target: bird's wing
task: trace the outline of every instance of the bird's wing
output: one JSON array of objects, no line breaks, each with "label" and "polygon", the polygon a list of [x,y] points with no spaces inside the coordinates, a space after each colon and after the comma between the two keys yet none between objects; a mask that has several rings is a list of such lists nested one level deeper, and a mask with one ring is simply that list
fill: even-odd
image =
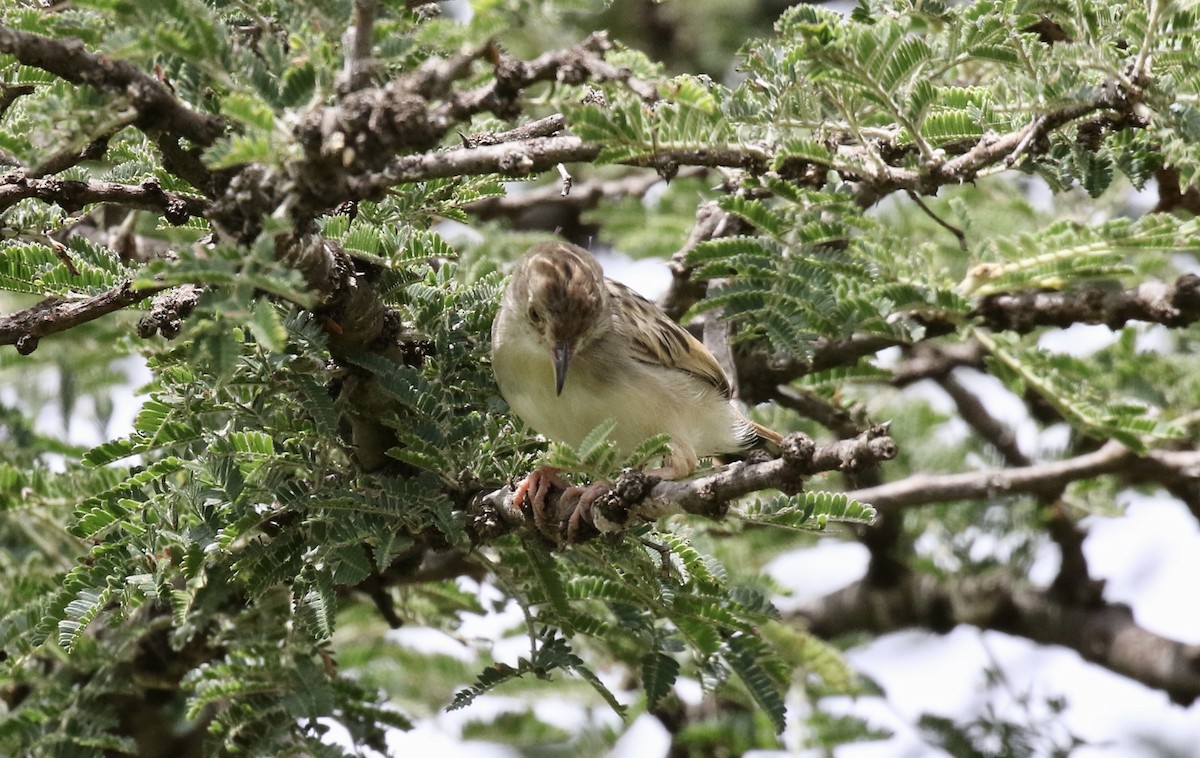
[{"label": "bird's wing", "polygon": [[722,368],[709,350],[686,330],[667,316],[661,309],[626,286],[611,280],[606,280],[611,298],[626,310],[624,323],[618,319],[617,328],[627,328],[635,359],[644,363],[664,366],[685,372],[713,385],[727,398],[731,395],[730,385]]}]

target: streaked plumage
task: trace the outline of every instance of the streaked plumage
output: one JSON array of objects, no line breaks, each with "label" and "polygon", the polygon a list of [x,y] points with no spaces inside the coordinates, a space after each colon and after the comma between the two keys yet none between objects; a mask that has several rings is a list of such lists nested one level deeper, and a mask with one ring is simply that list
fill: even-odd
[{"label": "streaked plumage", "polygon": [[611,438],[626,455],[647,438],[665,432],[673,437],[668,476],[683,477],[695,469],[699,458],[744,450],[760,438],[778,444],[780,435],[746,420],[730,397],[730,386],[718,362],[702,344],[650,302],[623,285],[605,278],[597,261],[583,249],[565,242],[535,245],[520,261],[506,290],[492,333],[493,368],[502,393],[516,414],[544,436],[576,446],[599,424],[612,417],[618,424]]}]

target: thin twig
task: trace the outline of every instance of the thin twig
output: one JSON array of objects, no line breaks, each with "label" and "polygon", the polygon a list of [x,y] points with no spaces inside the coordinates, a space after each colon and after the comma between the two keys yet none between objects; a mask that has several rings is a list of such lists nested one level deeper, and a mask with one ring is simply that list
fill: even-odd
[{"label": "thin twig", "polygon": [[1020,157],[1039,134],[1047,117],[1043,114],[1038,116],[1022,133],[1019,140],[1013,150],[1004,160],[1004,166],[1011,167],[1016,164]]},{"label": "thin twig", "polygon": [[913,190],[910,189],[905,192],[918,206],[922,210],[934,221],[955,236],[962,251],[967,253],[968,247],[963,230],[949,223],[936,214]]},{"label": "thin twig", "polygon": [[569,196],[571,189],[573,180],[571,175],[567,170],[564,164],[560,162],[555,166],[561,178],[561,196],[565,197]]},{"label": "thin twig", "polygon": [[337,87],[340,94],[344,94],[360,89],[368,84],[374,71],[373,44],[374,25],[377,8],[377,0],[354,0],[354,22],[347,29],[343,37],[343,46],[345,50],[344,68]]}]

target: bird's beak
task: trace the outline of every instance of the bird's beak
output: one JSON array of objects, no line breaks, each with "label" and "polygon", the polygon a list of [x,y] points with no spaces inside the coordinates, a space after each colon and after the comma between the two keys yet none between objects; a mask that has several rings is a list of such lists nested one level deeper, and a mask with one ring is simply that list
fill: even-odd
[{"label": "bird's beak", "polygon": [[553,358],[555,373],[555,378],[556,394],[561,395],[565,380],[570,360],[573,354],[573,347],[565,343],[560,343],[553,348]]}]

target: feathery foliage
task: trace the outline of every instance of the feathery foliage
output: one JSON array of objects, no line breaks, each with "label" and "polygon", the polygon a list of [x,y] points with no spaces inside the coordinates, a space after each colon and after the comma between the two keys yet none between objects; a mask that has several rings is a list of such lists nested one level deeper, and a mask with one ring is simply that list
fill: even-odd
[{"label": "feathery foliage", "polygon": [[[344,755],[329,726],[347,731],[354,755],[441,709],[469,709],[485,698],[556,697],[628,721],[644,710],[679,726],[674,745],[697,756],[777,747],[789,727],[820,748],[880,735],[864,722],[825,713],[822,698],[878,691],[779,601],[787,594],[765,567],[818,532],[875,534],[875,507],[845,492],[927,471],[960,471],[1019,463],[996,435],[946,441],[947,415],[899,389],[918,379],[962,375],[953,365],[920,371],[921,347],[979,349],[962,365],[994,375],[1047,427],[1065,423],[1064,457],[1115,439],[1137,456],[1194,450],[1200,425],[1195,293],[1182,275],[1196,265],[1200,132],[1197,9],[1181,2],[979,0],[971,3],[864,0],[847,16],[809,3],[734,24],[704,23],[705,44],[659,41],[550,54],[585,37],[601,17],[632,39],[670,17],[679,29],[754,5],[511,0],[434,18],[430,4],[334,1],[96,0],[53,7],[19,0],[0,15],[0,164],[0,303],[5,314],[44,307],[0,353],[0,754]],[[730,325],[729,361],[756,369],[737,379],[763,421],[829,442],[889,419],[903,455],[886,467],[844,460],[844,473],[735,502],[721,521],[678,516],[564,549],[510,515],[480,512],[479,498],[544,463],[597,479],[653,464],[669,447],[659,435],[621,461],[603,424],[577,447],[545,442],[511,416],[490,375],[489,335],[508,259],[555,227],[578,240],[673,260],[685,323]],[[941,504],[884,525],[901,531],[875,563],[937,578],[1002,573],[1021,587],[1049,516],[1036,496],[970,508]],[[634,198],[558,198],[524,217],[482,210],[512,198],[552,142],[535,138],[491,165],[461,158],[498,132],[558,113],[572,138],[575,185],[653,170],[670,183]],[[980,304],[997,295],[1050,291],[1094,301],[1157,280],[1181,293],[1164,306],[1082,319],[1114,325],[1114,341],[1082,357],[1051,350],[1042,326],[1017,335],[996,327]],[[1055,499],[1054,512],[1104,512],[1118,487],[1159,483],[1181,498],[1196,497],[1189,468],[1172,476],[1077,482]],[[125,286],[166,292],[106,317],[65,324],[54,308],[86,307]],[[414,651],[380,622],[434,629],[463,648],[459,657]],[[351,33],[368,7],[375,9],[366,83],[348,81]],[[926,719],[923,729],[943,747],[971,743],[979,727]],[[601,753],[622,729],[593,726],[566,740],[568,750]],[[687,243],[701,201],[722,223]],[[17,52],[9,29],[40,36],[41,56]],[[508,613],[512,628],[473,633],[479,615]],[[123,195],[85,203],[75,194],[108,181]],[[84,53],[102,57],[56,76],[54,61]],[[1158,187],[1157,214],[1130,199]],[[394,183],[395,171],[420,165],[424,178]],[[698,683],[707,704],[692,709],[682,696]],[[517,720],[489,727],[517,743]],[[706,62],[678,72],[690,46]],[[682,166],[709,171],[671,182]]]}]

